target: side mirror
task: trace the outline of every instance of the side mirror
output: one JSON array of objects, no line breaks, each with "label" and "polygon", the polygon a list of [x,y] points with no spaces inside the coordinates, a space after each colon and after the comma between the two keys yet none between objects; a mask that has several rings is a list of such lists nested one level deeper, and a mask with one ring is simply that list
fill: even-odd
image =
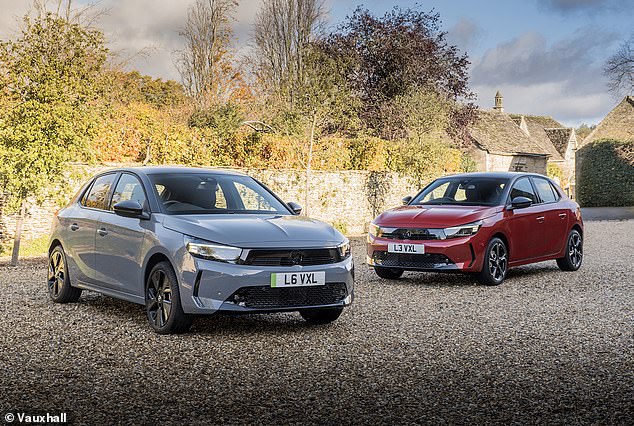
[{"label": "side mirror", "polygon": [[290,209],[292,210],[295,215],[300,215],[302,211],[302,206],[297,203],[293,202],[288,202],[287,204]]},{"label": "side mirror", "polygon": [[402,199],[403,206],[404,205],[408,205],[411,201],[414,198],[411,196],[407,196]]},{"label": "side mirror", "polygon": [[526,197],[519,196],[512,199],[511,206],[514,209],[520,209],[528,207],[532,205],[532,200]]},{"label": "side mirror", "polygon": [[123,217],[136,218],[147,218],[143,210],[143,206],[137,201],[131,200],[125,200],[127,201],[122,201],[114,205],[113,207],[115,214]]}]

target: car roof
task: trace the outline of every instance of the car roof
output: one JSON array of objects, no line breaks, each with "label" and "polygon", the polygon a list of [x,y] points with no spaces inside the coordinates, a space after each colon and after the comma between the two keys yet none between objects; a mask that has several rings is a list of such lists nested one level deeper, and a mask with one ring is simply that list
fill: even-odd
[{"label": "car roof", "polygon": [[178,166],[140,166],[138,167],[126,167],[109,170],[107,172],[124,172],[126,171],[145,175],[186,173],[184,174],[195,174],[210,173],[227,175],[246,176],[245,174],[238,171],[224,169]]},{"label": "car roof", "polygon": [[493,178],[510,179],[522,176],[532,176],[546,178],[548,177],[537,173],[521,172],[508,172],[474,172],[470,173],[454,174],[440,177],[439,179],[447,178],[460,177],[489,178]]}]

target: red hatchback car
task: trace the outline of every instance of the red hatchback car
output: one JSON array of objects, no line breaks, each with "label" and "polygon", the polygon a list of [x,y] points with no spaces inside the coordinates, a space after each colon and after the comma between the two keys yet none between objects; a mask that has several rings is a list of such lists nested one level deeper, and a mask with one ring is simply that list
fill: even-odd
[{"label": "red hatchback car", "polygon": [[498,285],[504,280],[509,267],[555,259],[561,270],[574,272],[581,266],[583,255],[583,225],[579,205],[567,197],[558,186],[545,176],[525,173],[500,172],[496,173],[471,173],[438,178],[414,197],[403,198],[404,206],[385,211],[370,224],[367,248],[367,262],[381,278],[397,279],[406,271],[454,271],[477,274],[478,282],[488,285]]}]

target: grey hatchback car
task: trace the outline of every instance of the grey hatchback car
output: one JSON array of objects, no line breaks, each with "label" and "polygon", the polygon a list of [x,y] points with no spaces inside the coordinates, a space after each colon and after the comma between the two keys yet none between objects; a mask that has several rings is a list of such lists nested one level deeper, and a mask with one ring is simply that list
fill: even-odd
[{"label": "grey hatchback car", "polygon": [[49,248],[48,292],[52,300],[60,303],[77,302],[83,288],[145,306],[149,323],[156,332],[163,334],[188,331],[194,314],[213,314],[218,312],[247,313],[298,311],[308,323],[323,324],[337,320],[344,307],[352,303],[354,268],[348,240],[329,224],[298,215],[302,208],[294,203],[285,203],[264,185],[249,176],[231,171],[177,167],[139,167],[107,171],[90,179],[67,206],[56,213]]}]

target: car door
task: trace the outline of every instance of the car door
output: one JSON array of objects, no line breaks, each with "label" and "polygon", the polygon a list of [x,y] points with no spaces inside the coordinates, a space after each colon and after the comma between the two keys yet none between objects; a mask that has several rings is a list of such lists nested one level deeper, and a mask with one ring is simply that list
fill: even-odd
[{"label": "car door", "polygon": [[542,242],[541,256],[548,256],[560,252],[566,240],[568,217],[568,212],[562,204],[560,195],[546,178],[536,177],[531,177],[538,196],[540,200],[540,204],[544,220],[543,224],[544,230],[544,238]]},{"label": "car door", "polygon": [[533,185],[528,177],[521,177],[515,181],[509,194],[508,206],[515,197],[525,197],[531,199],[533,204],[527,208],[507,209],[505,215],[510,235],[509,242],[509,248],[510,262],[521,261],[534,258],[539,256],[543,246],[542,241],[544,234],[544,219]]},{"label": "car door", "polygon": [[122,217],[115,214],[113,208],[118,202],[130,200],[138,201],[142,206],[147,206],[147,198],[142,184],[137,177],[129,173],[122,173],[117,182],[108,205],[108,210],[103,212],[97,229],[96,244],[96,278],[104,287],[130,294],[143,295],[143,287],[141,250],[146,231],[147,221],[137,218]]},{"label": "car door", "polygon": [[97,227],[99,222],[99,217],[105,206],[105,203],[116,175],[115,173],[109,173],[96,178],[83,194],[78,203],[70,211],[64,220],[67,227],[63,244],[69,255],[68,260],[71,277],[80,281],[91,284],[95,282],[95,244]]}]

